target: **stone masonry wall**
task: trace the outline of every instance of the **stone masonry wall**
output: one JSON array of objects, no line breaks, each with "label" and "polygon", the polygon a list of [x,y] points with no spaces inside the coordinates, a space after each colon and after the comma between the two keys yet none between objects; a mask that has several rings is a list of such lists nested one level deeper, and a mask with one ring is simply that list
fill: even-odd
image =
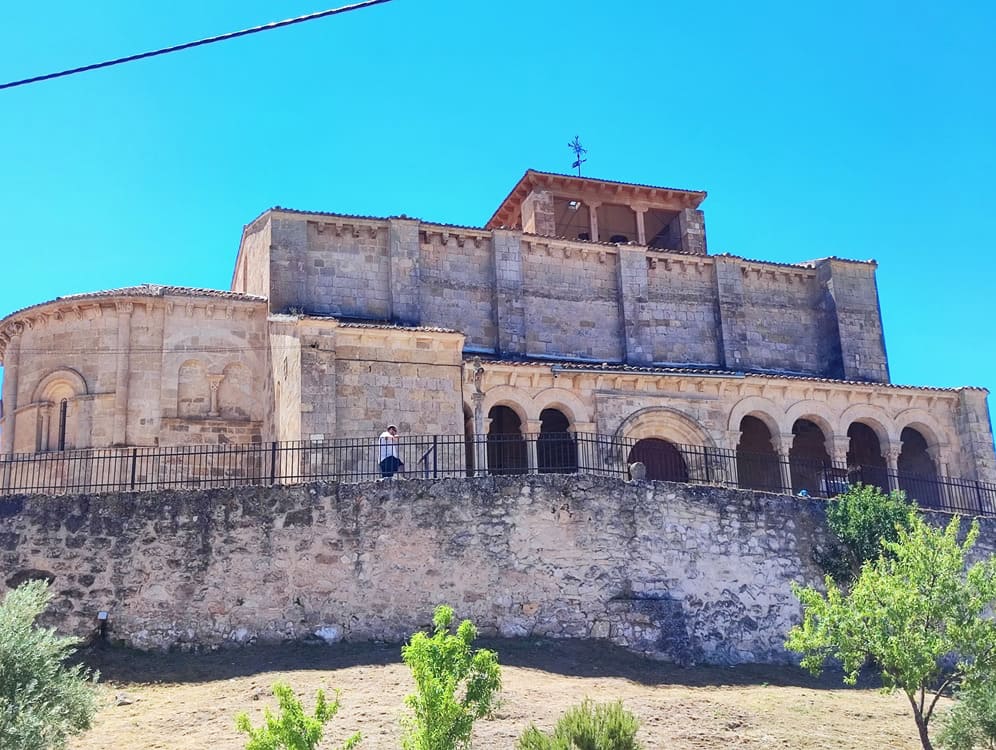
[{"label": "stone masonry wall", "polygon": [[109,611],[109,637],[142,649],[209,647],[312,637],[320,629],[327,638],[399,640],[430,620],[433,606],[444,601],[492,635],[606,638],[640,652],[681,663],[782,662],[784,634],[800,613],[788,583],[818,579],[811,552],[821,541],[822,508],[818,502],[756,493],[660,483],[628,483],[606,478],[543,476],[283,487],[92,496],[22,497],[0,501],[0,553],[4,574],[0,586],[13,586],[28,576],[53,576],[54,619],[62,629],[84,635],[93,631],[97,611]]},{"label": "stone masonry wall", "polygon": [[[48,497],[34,496],[0,499],[0,592],[30,577],[53,577],[53,620],[61,629],[83,635],[93,633],[97,611],[109,611],[109,638],[143,649],[212,647],[322,637],[328,640],[401,639],[429,621],[434,604],[451,603],[460,617],[471,617],[486,635],[605,638],[644,654],[683,663],[784,662],[783,636],[801,614],[789,582],[819,580],[812,553],[822,543],[823,511],[819,501],[716,488],[578,476],[539,475],[459,480],[382,482],[357,485],[322,484],[182,492]],[[980,552],[992,553],[996,519],[984,519]]]}]

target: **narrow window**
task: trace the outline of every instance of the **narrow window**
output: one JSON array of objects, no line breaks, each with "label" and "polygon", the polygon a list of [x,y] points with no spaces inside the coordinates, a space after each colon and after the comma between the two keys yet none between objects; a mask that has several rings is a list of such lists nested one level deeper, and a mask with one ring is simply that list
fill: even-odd
[{"label": "narrow window", "polygon": [[65,451],[66,430],[68,405],[67,399],[62,399],[60,406],[58,441],[57,451]]}]

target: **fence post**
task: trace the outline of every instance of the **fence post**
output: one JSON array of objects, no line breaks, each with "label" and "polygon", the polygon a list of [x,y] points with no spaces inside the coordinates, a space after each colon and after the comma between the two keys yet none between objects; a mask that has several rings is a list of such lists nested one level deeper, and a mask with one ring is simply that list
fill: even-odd
[{"label": "fence post", "polygon": [[432,449],[433,453],[433,479],[438,478],[438,435],[433,435],[432,441],[433,445]]},{"label": "fence post", "polygon": [[130,488],[132,491],[135,489],[136,477],[137,461],[138,449],[133,447],[132,454],[131,471]]},{"label": "fence post", "polygon": [[270,483],[271,485],[275,484],[276,472],[277,446],[277,441],[272,441],[271,446],[270,478]]}]

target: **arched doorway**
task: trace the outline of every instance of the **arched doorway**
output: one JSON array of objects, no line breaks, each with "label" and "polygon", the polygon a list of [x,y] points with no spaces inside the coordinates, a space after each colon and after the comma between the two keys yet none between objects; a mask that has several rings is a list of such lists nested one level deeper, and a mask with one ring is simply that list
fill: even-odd
[{"label": "arched doorway", "polygon": [[760,418],[745,415],[740,424],[740,439],[736,448],[737,476],[740,488],[777,492],[783,490],[779,458],[772,444],[771,433],[768,427]]},{"label": "arched doorway", "polygon": [[818,425],[808,419],[798,419],[793,426],[792,431],[794,436],[789,455],[792,490],[794,494],[806,489],[810,495],[824,496],[823,480],[825,471],[831,464],[831,459],[827,452],[825,435]]},{"label": "arched doorway", "polygon": [[577,451],[575,441],[569,431],[569,419],[557,409],[549,408],[543,410],[540,415],[541,424],[540,433],[537,438],[537,465],[539,473],[577,473]]},{"label": "arched doorway", "polygon": [[887,491],[889,487],[886,462],[882,454],[879,438],[875,431],[869,426],[860,422],[854,422],[849,427],[847,433],[849,440],[849,449],[846,457],[848,470],[848,479],[850,483],[860,482],[864,484],[876,486]]},{"label": "arched doorway", "polygon": [[491,421],[487,438],[487,455],[489,472],[493,474],[521,474],[526,473],[528,466],[526,445],[521,430],[521,419],[510,407],[500,405],[492,408],[488,413]]},{"label": "arched doorway", "polygon": [[901,450],[897,463],[899,488],[906,492],[908,498],[915,500],[922,505],[930,507],[940,507],[941,501],[936,466],[929,453],[927,441],[919,431],[911,427],[905,427],[901,433]]},{"label": "arched doorway", "polygon": [[638,441],[629,452],[627,463],[642,462],[646,467],[646,479],[662,481],[687,482],[689,478],[687,465],[678,448],[671,442],[658,438],[645,438]]}]

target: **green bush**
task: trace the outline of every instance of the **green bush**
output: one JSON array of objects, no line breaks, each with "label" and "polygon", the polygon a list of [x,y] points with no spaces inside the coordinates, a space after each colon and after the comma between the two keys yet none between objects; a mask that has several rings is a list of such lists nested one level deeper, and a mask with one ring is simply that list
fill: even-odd
[{"label": "green bush", "polygon": [[403,742],[404,750],[452,750],[469,747],[474,720],[491,713],[501,686],[500,670],[496,653],[486,649],[472,650],[471,644],[478,634],[470,620],[463,620],[454,634],[449,632],[453,617],[453,609],[442,604],[434,612],[435,633],[431,636],[418,631],[402,649],[402,658],[411,670],[416,684],[416,693],[406,696],[405,703],[413,713],[403,720],[405,732]]},{"label": "green bush", "polygon": [[907,528],[909,513],[915,506],[906,499],[903,491],[895,491],[885,494],[876,486],[857,484],[827,502],[826,510],[827,522],[833,541],[832,549],[818,560],[825,573],[829,574],[837,583],[844,584],[854,580],[865,563],[876,560],[885,550],[882,543],[897,541],[899,528]]},{"label": "green bush", "polygon": [[67,666],[66,662],[79,642],[76,638],[56,636],[54,629],[37,627],[35,622],[52,598],[45,581],[31,581],[9,592],[0,605],[0,747],[4,750],[47,750],[64,747],[68,737],[89,729],[97,707],[96,674],[91,674],[81,665]]},{"label": "green bush", "polygon": [[[236,728],[250,737],[245,750],[315,750],[323,736],[325,726],[337,713],[340,707],[338,690],[335,700],[329,704],[322,689],[317,691],[314,715],[308,716],[289,685],[277,682],[273,687],[273,691],[278,700],[279,714],[275,716],[266,708],[264,712],[264,725],[258,728],[253,727],[247,714],[243,712],[236,717]],[[347,740],[340,750],[349,750],[359,743],[361,735],[357,732]]]},{"label": "green bush", "polygon": [[975,750],[979,748],[996,749],[996,678],[987,674],[985,677],[963,687],[957,694],[957,701],[953,708],[939,719],[941,727],[936,744],[947,750]]},{"label": "green bush", "polygon": [[632,713],[624,709],[620,701],[606,704],[595,704],[586,698],[580,706],[568,710],[559,720],[552,734],[543,734],[533,724],[521,735],[517,746],[518,750],[638,750],[642,747],[636,739],[639,723]]}]

